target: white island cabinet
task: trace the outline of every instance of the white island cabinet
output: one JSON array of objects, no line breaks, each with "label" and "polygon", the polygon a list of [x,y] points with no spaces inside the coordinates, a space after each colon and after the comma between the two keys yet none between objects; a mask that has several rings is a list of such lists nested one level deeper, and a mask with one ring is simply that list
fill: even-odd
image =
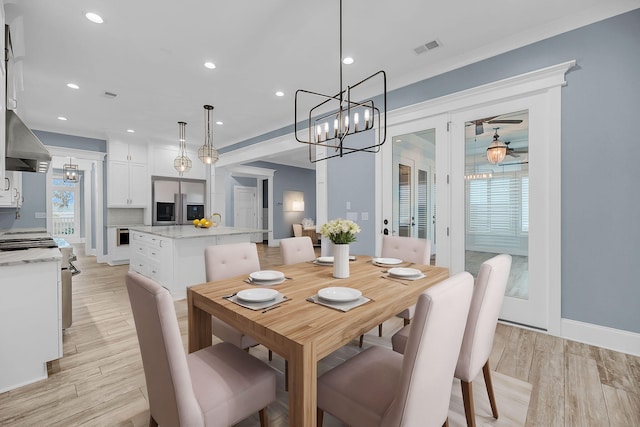
[{"label": "white island cabinet", "polygon": [[2,294],[0,301],[0,393],[37,381],[48,378],[47,362],[63,356],[62,336],[61,285],[60,280],[61,254],[58,248],[50,249],[34,249],[10,251],[0,251],[0,290]]},{"label": "white island cabinet", "polygon": [[130,235],[130,269],[154,280],[169,290],[175,300],[186,298],[186,290],[188,286],[206,282],[204,262],[204,250],[207,246],[231,243],[250,242],[252,234],[265,230],[227,227],[214,227],[207,229],[186,226],[143,226],[129,227]]}]

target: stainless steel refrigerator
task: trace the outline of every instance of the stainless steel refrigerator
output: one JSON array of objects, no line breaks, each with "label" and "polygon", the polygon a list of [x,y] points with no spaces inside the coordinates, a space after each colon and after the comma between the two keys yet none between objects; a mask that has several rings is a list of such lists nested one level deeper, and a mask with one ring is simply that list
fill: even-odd
[{"label": "stainless steel refrigerator", "polygon": [[200,219],[207,216],[205,209],[206,191],[206,181],[202,180],[188,179],[180,179],[154,176],[152,179],[152,200],[153,214],[152,225],[174,225],[191,224],[194,219]]}]

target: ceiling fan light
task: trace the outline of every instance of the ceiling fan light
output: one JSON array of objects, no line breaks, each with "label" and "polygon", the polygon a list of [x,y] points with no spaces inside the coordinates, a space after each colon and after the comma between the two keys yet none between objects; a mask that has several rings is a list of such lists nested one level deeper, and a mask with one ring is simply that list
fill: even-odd
[{"label": "ceiling fan light", "polygon": [[493,140],[489,146],[486,150],[487,156],[487,160],[492,164],[496,164],[501,163],[504,159],[506,155],[507,150],[507,146],[502,141],[498,140]]}]

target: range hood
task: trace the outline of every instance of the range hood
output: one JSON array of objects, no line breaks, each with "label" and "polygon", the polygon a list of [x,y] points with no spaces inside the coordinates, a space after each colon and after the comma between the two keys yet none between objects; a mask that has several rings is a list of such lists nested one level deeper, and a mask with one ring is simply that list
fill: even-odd
[{"label": "range hood", "polygon": [[52,157],[46,148],[36,136],[22,121],[12,110],[6,110],[6,150],[5,169],[9,171],[34,172],[47,173]]}]

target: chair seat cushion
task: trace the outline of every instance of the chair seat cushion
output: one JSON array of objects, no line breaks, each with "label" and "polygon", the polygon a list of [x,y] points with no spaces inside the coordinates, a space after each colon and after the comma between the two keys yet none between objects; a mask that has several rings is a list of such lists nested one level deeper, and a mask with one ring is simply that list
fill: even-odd
[{"label": "chair seat cushion", "polygon": [[216,317],[212,316],[212,334],[216,336],[225,342],[228,342],[241,349],[252,347],[258,344],[254,339],[244,334]]},{"label": "chair seat cushion", "polygon": [[374,346],[367,349],[344,363],[321,376],[318,380],[318,407],[323,410],[337,417],[350,426],[369,426],[378,425],[395,396],[397,384],[401,376],[403,356],[386,348]]},{"label": "chair seat cushion", "polygon": [[414,316],[415,311],[416,307],[414,304],[406,309],[396,315],[396,316],[404,319],[411,320]]},{"label": "chair seat cushion", "polygon": [[399,353],[404,354],[410,331],[411,325],[407,325],[401,329],[392,336],[392,346],[393,350]]},{"label": "chair seat cushion", "polygon": [[275,371],[268,366],[230,343],[221,343],[187,355],[187,361],[194,391],[204,416],[205,425],[216,426],[229,426],[264,408],[275,399]]}]

